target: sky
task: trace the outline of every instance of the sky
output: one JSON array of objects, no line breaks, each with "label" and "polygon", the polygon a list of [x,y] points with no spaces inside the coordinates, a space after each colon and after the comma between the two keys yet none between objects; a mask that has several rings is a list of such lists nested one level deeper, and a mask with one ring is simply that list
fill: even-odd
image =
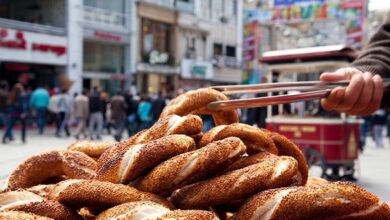
[{"label": "sky", "polygon": [[390,8],[390,0],[369,0],[369,10],[389,10]]}]

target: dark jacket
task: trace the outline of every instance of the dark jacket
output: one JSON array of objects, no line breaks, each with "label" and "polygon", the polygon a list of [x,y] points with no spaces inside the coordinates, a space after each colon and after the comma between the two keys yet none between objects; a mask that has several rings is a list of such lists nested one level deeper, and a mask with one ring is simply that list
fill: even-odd
[{"label": "dark jacket", "polygon": [[[352,66],[364,72],[370,72],[374,74],[378,74],[385,78],[390,78],[390,18],[389,13],[387,20],[373,36],[367,46],[362,52],[359,56],[352,64]],[[386,90],[383,95],[381,106],[383,108],[390,108],[390,90]]]},{"label": "dark jacket", "polygon": [[127,105],[123,96],[117,95],[116,95],[112,98],[111,103],[111,119],[116,122],[125,121],[127,117],[126,110],[127,112]]},{"label": "dark jacket", "polygon": [[6,113],[7,111],[7,100],[8,92],[2,89],[0,89],[0,113]]},{"label": "dark jacket", "polygon": [[89,108],[90,114],[98,112],[102,112],[102,102],[98,94],[92,94],[89,98]]}]

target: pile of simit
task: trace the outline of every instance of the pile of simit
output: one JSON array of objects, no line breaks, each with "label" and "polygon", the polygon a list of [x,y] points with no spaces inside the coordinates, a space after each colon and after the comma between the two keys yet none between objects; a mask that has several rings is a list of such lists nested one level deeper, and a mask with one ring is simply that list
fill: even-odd
[{"label": "pile of simit", "polygon": [[[208,110],[204,107],[211,101],[228,99],[222,94],[212,89],[200,89],[183,94],[172,101],[163,111],[159,121],[148,130],[144,130],[127,140],[119,142],[77,142],[69,146],[67,150],[54,150],[35,155],[22,162],[10,175],[3,191],[0,195],[0,219],[181,219],[251,219],[255,220],[288,219],[390,219],[390,207],[375,196],[354,184],[345,182],[330,183],[325,180],[308,177],[308,170],[305,159],[298,147],[284,136],[262,129],[239,123],[237,113],[233,110],[214,112]],[[202,119],[197,115],[212,114],[216,126],[206,133],[202,133]]]}]

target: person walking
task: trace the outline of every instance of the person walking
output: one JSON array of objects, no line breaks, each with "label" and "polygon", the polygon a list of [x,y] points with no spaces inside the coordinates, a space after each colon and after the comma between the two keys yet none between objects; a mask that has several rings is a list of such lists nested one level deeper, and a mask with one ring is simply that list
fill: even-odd
[{"label": "person walking", "polygon": [[125,100],[128,107],[127,108],[127,112],[126,129],[127,127],[128,136],[130,137],[138,132],[139,125],[140,123],[139,118],[137,114],[137,110],[139,103],[136,98],[136,97],[131,94],[129,93],[131,92],[127,92],[125,95]]},{"label": "person walking", "polygon": [[76,130],[75,137],[77,139],[79,139],[80,135],[84,135],[84,138],[87,138],[87,131],[86,133],[87,122],[89,114],[89,99],[87,95],[88,91],[84,88],[82,92],[80,95],[76,96],[74,106],[74,115],[76,119],[78,122]]},{"label": "person walking", "polygon": [[46,123],[46,120],[47,108],[49,104],[49,100],[50,98],[48,92],[41,86],[39,86],[32,94],[29,102],[30,108],[36,112],[36,121],[39,132],[39,134],[43,134]]},{"label": "person walking", "polygon": [[383,139],[383,133],[386,122],[387,114],[386,116],[386,111],[382,109],[378,109],[374,114],[372,118],[373,132],[374,139],[376,144],[376,147],[381,148],[385,147],[384,146]]},{"label": "person walking", "polygon": [[146,129],[150,126],[151,118],[151,103],[149,98],[147,97],[142,97],[141,101],[138,106],[137,113],[141,123],[140,128],[140,130],[145,129]]},{"label": "person walking", "polygon": [[152,102],[152,108],[151,112],[152,120],[153,123],[157,121],[158,120],[163,109],[166,105],[165,100],[162,96],[162,92],[160,91],[157,96]]},{"label": "person walking", "polygon": [[13,135],[12,130],[14,125],[16,121],[19,121],[21,125],[21,139],[24,144],[26,141],[26,116],[27,106],[26,104],[23,85],[20,83],[16,83],[13,87],[7,98],[7,116],[6,131],[3,137],[2,141],[4,144],[8,141],[6,140],[12,141],[13,139]]},{"label": "person walking", "polygon": [[67,90],[63,89],[60,95],[59,95],[57,111],[57,124],[56,135],[57,137],[61,137],[62,131],[64,130],[66,134],[66,136],[70,137],[70,133],[68,127],[68,123],[70,115],[71,109],[71,98],[69,94],[68,95]]},{"label": "person walking", "polygon": [[5,127],[7,116],[7,106],[8,88],[8,83],[5,81],[1,81],[0,84],[0,120],[3,126]]},{"label": "person walking", "polygon": [[[94,87],[89,98],[89,113],[90,111],[89,118],[89,123],[88,127],[89,133],[89,137],[92,141],[96,136],[96,139],[101,140],[101,138],[103,127],[103,120],[102,103],[98,89],[98,87]],[[96,125],[96,130],[95,128]]]},{"label": "person walking", "polygon": [[123,96],[122,97],[121,92],[118,91],[114,97],[112,97],[112,99],[110,103],[111,113],[111,119],[114,123],[114,126],[116,130],[114,137],[116,141],[120,141],[122,139],[122,135],[125,128],[127,116],[127,109],[128,107]]}]

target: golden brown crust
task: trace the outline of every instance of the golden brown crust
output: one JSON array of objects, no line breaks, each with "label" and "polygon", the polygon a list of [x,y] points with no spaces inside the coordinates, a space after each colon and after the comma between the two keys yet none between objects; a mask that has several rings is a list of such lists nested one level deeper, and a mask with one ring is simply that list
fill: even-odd
[{"label": "golden brown crust", "polygon": [[269,134],[255,127],[240,123],[234,123],[234,124],[218,126],[212,129],[205,134],[199,144],[201,147],[207,145],[207,144],[217,140],[220,140],[227,137],[238,137],[244,142],[248,149],[248,153],[251,154],[259,152],[264,151],[274,154],[279,153],[272,139]]},{"label": "golden brown crust", "polygon": [[386,210],[385,205],[378,198],[355,184],[344,182],[327,183],[319,186],[292,187],[269,190],[258,194],[249,199],[232,218],[234,220],[267,219],[271,220],[278,219],[300,220],[311,219],[357,219],[361,218],[368,219],[389,219],[390,212]]},{"label": "golden brown crust", "polygon": [[163,118],[174,114],[182,116],[190,114],[210,114],[213,116],[215,124],[218,125],[235,123],[239,121],[237,113],[235,110],[217,111],[211,111],[206,108],[207,104],[214,101],[219,101],[228,99],[224,94],[216,90],[208,88],[204,88],[196,90],[187,92],[179,96],[171,101],[163,110],[159,118]]},{"label": "golden brown crust", "polygon": [[136,202],[131,202],[122,204],[111,208],[101,213],[97,216],[96,220],[106,220],[111,219],[109,220],[122,219],[155,219],[160,216],[166,213],[170,212],[170,209],[160,204],[148,201],[140,201]]},{"label": "golden brown crust", "polygon": [[54,220],[51,218],[49,218],[42,216],[37,215],[30,213],[18,211],[4,211],[0,212],[0,220]]},{"label": "golden brown crust", "polygon": [[117,154],[130,148],[135,144],[143,144],[148,142],[154,140],[170,135],[176,134],[195,135],[201,132],[202,128],[202,121],[200,117],[195,115],[188,115],[183,117],[175,115],[171,115],[164,118],[160,118],[152,127],[146,130],[142,130],[132,137],[130,139],[122,141],[118,143],[104,152],[98,161],[98,166],[100,167]]},{"label": "golden brown crust", "polygon": [[49,198],[69,206],[78,208],[87,207],[107,208],[124,203],[135,201],[151,201],[159,203],[168,207],[170,207],[170,205],[165,199],[155,195],[137,190],[134,188],[129,186],[94,180],[68,180],[57,184],[49,194]]},{"label": "golden brown crust", "polygon": [[[308,168],[307,163],[305,157],[302,152],[297,145],[283,135],[273,132],[268,131],[270,135],[278,150],[278,155],[288,156],[292,156],[293,157],[298,161],[299,171],[301,176],[302,182],[301,180],[301,185],[305,185],[307,181],[308,175]],[[267,131],[268,130],[263,129],[263,131]]]},{"label": "golden brown crust", "polygon": [[200,149],[176,156],[162,163],[156,167],[138,182],[136,183],[135,187],[141,190],[158,194],[168,195],[175,189],[184,185],[199,181],[211,176],[223,170],[237,159],[245,152],[246,148],[240,139],[234,137],[230,137],[223,140],[214,142]]},{"label": "golden brown crust", "polygon": [[259,152],[259,153],[248,156],[243,156],[235,162],[228,167],[224,172],[229,172],[235,170],[241,169],[248,166],[253,165],[269,159],[279,157],[275,155],[267,152]]},{"label": "golden brown crust", "polygon": [[227,204],[231,203],[232,201],[243,200],[260,191],[273,188],[287,186],[290,184],[290,180],[297,172],[297,163],[295,159],[291,157],[284,157],[272,158],[250,166],[227,173],[223,175],[190,185],[184,187],[175,191],[171,196],[171,200],[175,206],[185,209],[198,208],[203,209],[212,206]]},{"label": "golden brown crust", "polygon": [[213,213],[209,211],[197,210],[176,210],[169,212],[156,219],[157,220],[167,220],[171,219],[190,220],[218,220],[219,218]]},{"label": "golden brown crust", "polygon": [[55,201],[49,201],[31,192],[23,190],[17,191],[12,191],[0,194],[0,211],[21,211],[31,213],[38,215],[52,218],[57,219],[81,219],[81,217],[75,212]]},{"label": "golden brown crust", "polygon": [[319,177],[315,177],[311,176],[309,177],[308,178],[308,182],[307,180],[306,186],[318,185],[325,184],[329,183],[330,182],[325,179]]},{"label": "golden brown crust", "polygon": [[25,189],[25,190],[36,194],[44,198],[48,198],[47,197],[49,193],[55,185],[56,184],[50,184],[46,185],[39,185],[35,186]]},{"label": "golden brown crust", "polygon": [[155,140],[151,141],[145,144],[137,144],[122,152],[116,155],[100,167],[97,173],[96,180],[107,181],[117,183],[127,184],[131,181],[137,178],[162,162],[172,157],[188,151],[195,148],[195,143],[193,139],[184,135],[171,135]]},{"label": "golden brown crust", "polygon": [[69,145],[67,149],[70,150],[82,152],[93,158],[99,158],[103,152],[109,148],[117,143],[116,141],[101,141],[97,142],[91,141],[77,141]]},{"label": "golden brown crust", "polygon": [[89,179],[95,177],[96,163],[92,158],[81,152],[67,150],[63,151],[54,150],[31,156],[33,157],[28,158],[18,165],[18,166],[9,176],[7,184],[7,189],[12,190],[31,187],[42,183],[49,178],[62,176],[64,174],[70,178],[81,179]]}]

